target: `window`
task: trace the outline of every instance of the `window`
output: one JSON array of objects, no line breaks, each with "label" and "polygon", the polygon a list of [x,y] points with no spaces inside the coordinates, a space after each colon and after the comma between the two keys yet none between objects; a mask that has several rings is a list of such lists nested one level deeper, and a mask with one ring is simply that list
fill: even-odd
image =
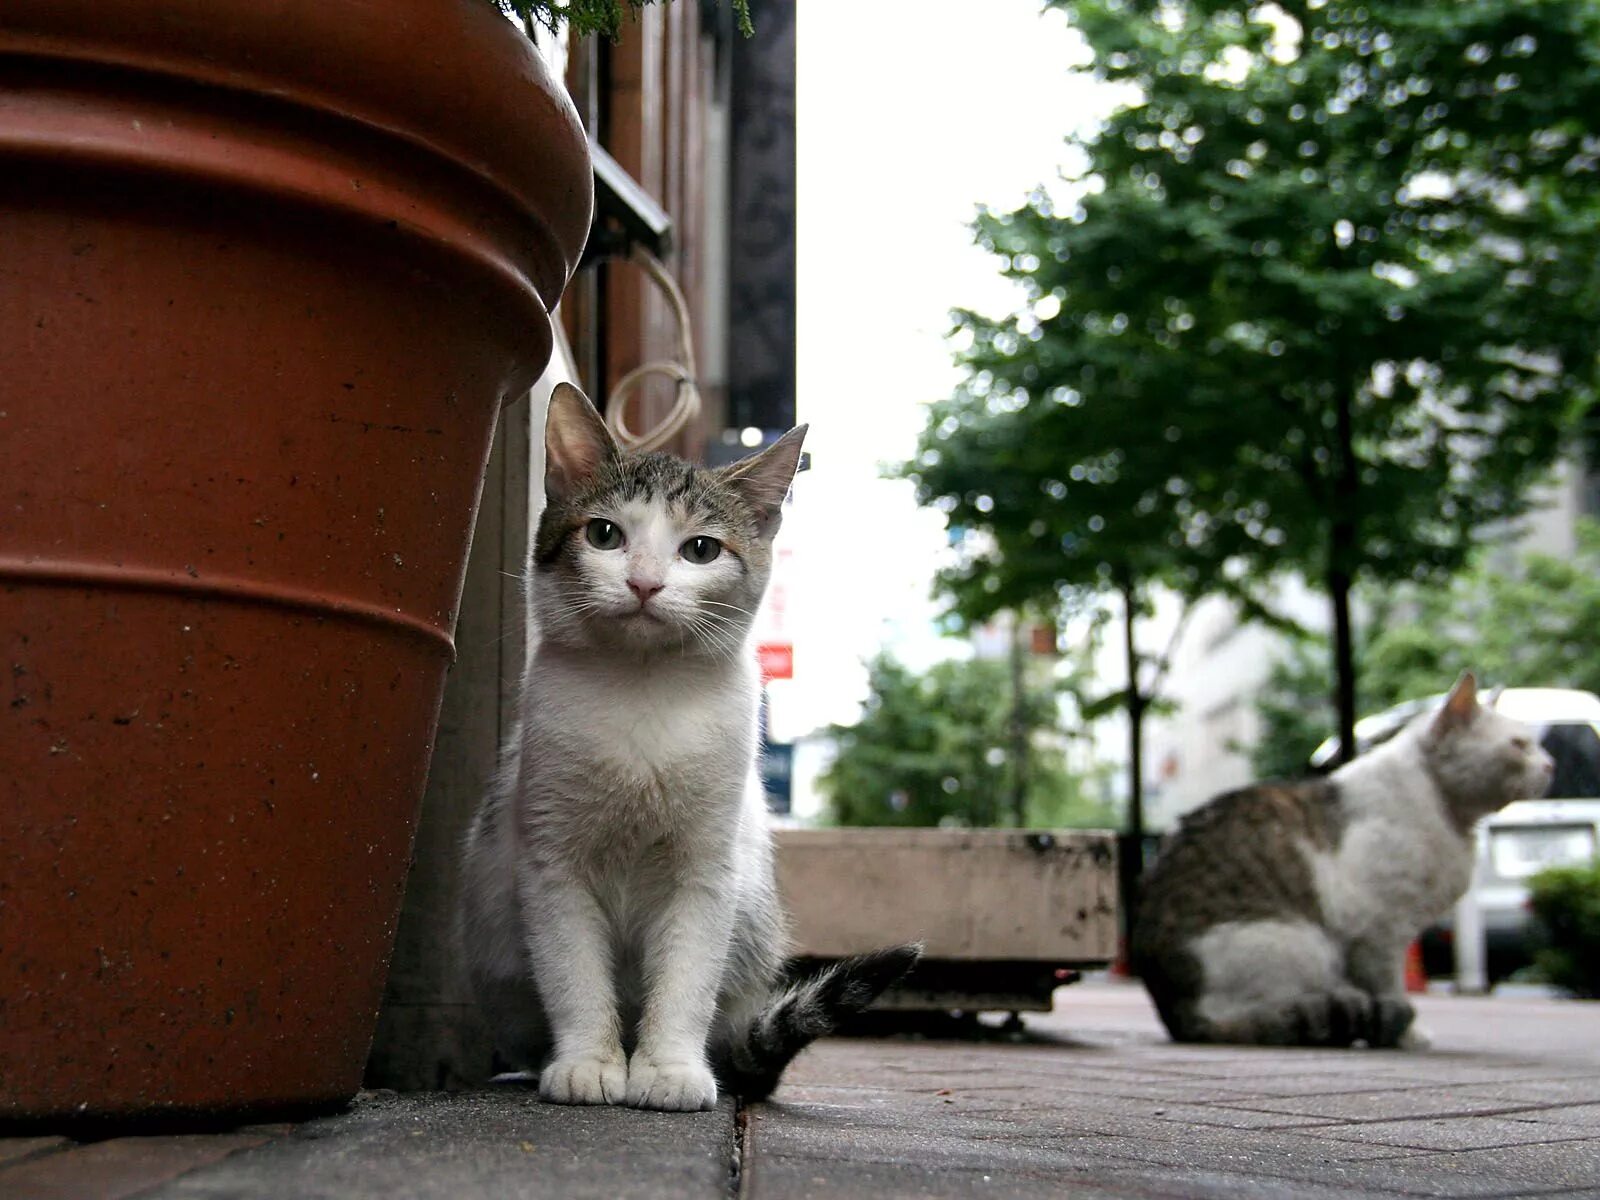
[{"label": "window", "polygon": [[1600,799],[1600,735],[1592,725],[1584,723],[1565,723],[1549,725],[1540,742],[1555,761],[1555,770],[1551,785],[1545,796],[1554,799]]}]

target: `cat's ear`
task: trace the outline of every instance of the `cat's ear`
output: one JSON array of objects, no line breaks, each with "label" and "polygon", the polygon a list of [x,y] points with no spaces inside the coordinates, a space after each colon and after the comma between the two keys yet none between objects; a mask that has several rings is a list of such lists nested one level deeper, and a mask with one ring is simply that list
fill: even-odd
[{"label": "cat's ear", "polygon": [[1437,738],[1452,729],[1464,727],[1470,722],[1478,709],[1476,681],[1474,676],[1469,670],[1461,675],[1449,694],[1442,708],[1432,724],[1432,732]]},{"label": "cat's ear", "polygon": [[789,431],[760,453],[734,463],[720,472],[720,479],[758,512],[760,537],[769,538],[775,534],[781,522],[781,508],[795,475],[808,425],[800,425]]},{"label": "cat's ear", "polygon": [[618,456],[617,446],[599,413],[583,392],[568,382],[557,383],[550,398],[545,428],[545,487],[547,499],[554,502],[569,498],[591,480],[600,469]]}]

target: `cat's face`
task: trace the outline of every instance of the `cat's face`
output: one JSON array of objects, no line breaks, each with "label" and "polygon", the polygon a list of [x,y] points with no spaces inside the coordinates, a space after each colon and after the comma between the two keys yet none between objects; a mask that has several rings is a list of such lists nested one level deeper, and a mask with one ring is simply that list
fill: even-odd
[{"label": "cat's face", "polygon": [[619,452],[595,410],[576,388],[560,385],[553,396],[546,428],[546,509],[538,532],[532,593],[542,638],[576,648],[613,649],[648,655],[666,653],[728,659],[741,655],[770,572],[771,544],[798,458],[804,429],[796,429],[761,454],[719,471],[709,471],[664,454],[625,455]]},{"label": "cat's face", "polygon": [[1514,801],[1539,797],[1548,789],[1555,764],[1540,746],[1532,728],[1478,702],[1474,678],[1467,673],[1455,686],[1439,713],[1420,718],[1422,743],[1432,772],[1459,823],[1464,827]]}]

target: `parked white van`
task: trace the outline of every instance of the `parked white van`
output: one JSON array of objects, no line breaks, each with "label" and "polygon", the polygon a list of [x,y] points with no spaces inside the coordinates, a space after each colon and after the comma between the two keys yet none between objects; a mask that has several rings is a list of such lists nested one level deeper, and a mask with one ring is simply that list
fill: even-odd
[{"label": "parked white van", "polygon": [[[1477,829],[1477,861],[1468,900],[1480,915],[1483,932],[1482,967],[1488,983],[1497,982],[1531,960],[1527,878],[1545,867],[1588,862],[1600,853],[1600,697],[1586,691],[1558,688],[1506,688],[1499,692],[1495,709],[1533,726],[1542,746],[1556,762],[1551,786],[1543,798],[1514,803],[1483,821]],[[1357,751],[1365,751],[1389,738],[1417,713],[1443,703],[1444,693],[1408,702],[1356,723]],[[1455,972],[1454,921],[1449,918],[1423,936],[1424,962],[1430,974],[1448,975]],[[1332,765],[1337,742],[1330,738],[1311,758],[1314,770]],[[1465,946],[1473,966],[1478,963]]]}]

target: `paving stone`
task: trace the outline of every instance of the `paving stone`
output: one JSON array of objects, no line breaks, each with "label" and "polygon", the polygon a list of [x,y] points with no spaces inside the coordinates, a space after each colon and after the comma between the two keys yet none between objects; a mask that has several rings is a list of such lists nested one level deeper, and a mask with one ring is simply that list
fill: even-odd
[{"label": "paving stone", "polygon": [[1600,1141],[1592,1138],[1580,1142],[1566,1141],[1541,1143],[1489,1150],[1438,1153],[1413,1160],[1392,1160],[1390,1165],[1397,1169],[1415,1167],[1443,1175],[1475,1175],[1486,1173],[1514,1178],[1527,1191],[1566,1189],[1574,1195],[1600,1196]]},{"label": "paving stone", "polygon": [[[1024,1139],[1008,1144],[951,1138],[946,1130],[936,1130],[934,1140],[908,1144],[896,1138],[869,1146],[853,1140],[828,1149],[823,1138],[807,1147],[757,1128],[748,1194],[761,1200],[791,1200],[796,1197],[869,1197],[1094,1196],[1207,1197],[1401,1195],[1439,1197],[1498,1197],[1522,1194],[1529,1182],[1500,1159],[1454,1162],[1443,1156],[1400,1156],[1340,1157],[1341,1148],[1291,1136],[1253,1137],[1244,1142],[1165,1142],[1125,1135],[1074,1138],[1047,1145]],[[1567,1188],[1586,1178],[1580,1169],[1568,1166],[1559,1177]]]},{"label": "paving stone", "polygon": [[69,1143],[65,1137],[19,1137],[17,1138],[0,1138],[0,1166],[45,1153],[65,1146]]},{"label": "paving stone", "polygon": [[1600,1136],[1600,1103],[1573,1105],[1557,1103],[1517,1113],[1510,1118],[1554,1127],[1571,1128],[1591,1135]]},{"label": "paving stone", "polygon": [[1600,1071],[1587,1076],[1549,1079],[1515,1079],[1491,1083],[1469,1085],[1455,1089],[1456,1094],[1492,1097],[1508,1104],[1525,1103],[1546,1103],[1579,1106],[1600,1102]]},{"label": "paving stone", "polygon": [[347,1114],[311,1122],[288,1137],[177,1180],[139,1200],[485,1200],[585,1200],[723,1200],[734,1177],[734,1116],[731,1101],[708,1113],[654,1113],[616,1107],[565,1107],[541,1103],[523,1088],[454,1095],[426,1093],[371,1098]]},{"label": "paving stone", "polygon": [[0,1168],[0,1195],[9,1200],[118,1200],[140,1194],[189,1172],[268,1142],[263,1135],[225,1134],[117,1138],[92,1144],[61,1149]]},{"label": "paving stone", "polygon": [[1502,1116],[1441,1118],[1422,1120],[1351,1122],[1321,1127],[1303,1127],[1300,1132],[1313,1137],[1321,1136],[1334,1140],[1425,1150],[1470,1150],[1504,1148],[1522,1144],[1581,1139],[1589,1135],[1583,1130],[1519,1120]]},{"label": "paving stone", "polygon": [[963,1200],[986,1197],[1008,1200],[1057,1200],[1069,1196],[1076,1200],[1291,1200],[1341,1200],[1349,1194],[1336,1188],[1271,1181],[1249,1181],[1234,1176],[1134,1167],[1110,1175],[1100,1163],[1050,1168],[1002,1169],[959,1169],[946,1164],[809,1162],[788,1159],[762,1163],[745,1194],[750,1200],[838,1200],[842,1197],[894,1198],[900,1200]]},{"label": "paving stone", "polygon": [[1087,1178],[1074,1179],[1069,1172],[1045,1170],[956,1169],[947,1164],[814,1162],[789,1158],[761,1159],[743,1193],[748,1200],[833,1200],[847,1196],[914,1198],[921,1200],[957,1200],[984,1195],[1011,1200],[1053,1200],[1067,1194],[1087,1200],[1129,1195],[1125,1190],[1103,1189]]},{"label": "paving stone", "polygon": [[1430,1153],[1324,1165],[1308,1171],[1303,1164],[1287,1164],[1283,1170],[1285,1177],[1338,1182],[1349,1195],[1406,1195],[1468,1197],[1600,1196],[1600,1156],[1591,1142],[1539,1143],[1491,1150]]},{"label": "paving stone", "polygon": [[1540,1111],[1549,1102],[1509,1100],[1503,1096],[1481,1091],[1471,1092],[1452,1087],[1409,1087],[1386,1090],[1303,1095],[1289,1098],[1262,1098],[1245,1101],[1223,1101],[1221,1107],[1237,1106],[1264,1119],[1260,1123],[1269,1123],[1273,1116],[1303,1124],[1314,1123],[1317,1119],[1360,1120],[1406,1118],[1441,1118],[1472,1115],[1490,1115]]},{"label": "paving stone", "polygon": [[1145,1197],[1254,1198],[1600,1196],[1600,1005],[1427,997],[1427,1015],[1444,1047],[1424,1053],[1174,1046],[1166,1041],[1141,990],[1102,986],[1064,991],[1059,1013],[1037,1022],[1038,1040],[1020,1043],[853,1039],[824,1042],[800,1058],[773,1103],[747,1108],[741,1153],[731,1104],[705,1115],[544,1106],[524,1088],[452,1095],[368,1096],[349,1113],[299,1127],[256,1127],[208,1139],[126,1139],[83,1148],[59,1139],[0,1141],[0,1197],[137,1197],[142,1200],[484,1200],[554,1197],[689,1200],[739,1195],[760,1200],[1009,1197]]},{"label": "paving stone", "polygon": [[[1600,1078],[1589,1048],[1600,1046],[1600,1009],[1582,1010],[1588,1023],[1549,1003],[1516,1005],[1518,1018],[1533,1014],[1513,1053],[1502,1052],[1496,1001],[1444,999],[1432,1005],[1449,1037],[1477,1037],[1473,1050],[1426,1053],[1175,1046],[1165,1042],[1136,994],[1101,988],[1093,1007],[1111,1030],[1074,1025],[1072,1039],[1052,1045],[964,1045],[884,1041],[823,1043],[799,1061],[775,1104],[754,1109],[745,1170],[750,1195],[772,1200],[806,1197],[1103,1196],[1505,1197],[1542,1194],[1577,1196],[1600,1182],[1588,1174],[1589,1135],[1600,1138],[1600,1114],[1583,1104]],[[1063,993],[1058,1014],[1033,1024],[1052,1035],[1074,1019],[1071,993]],[[1538,1016],[1559,1011],[1540,1043]]]},{"label": "paving stone", "polygon": [[[755,1123],[746,1147],[753,1160],[747,1168],[747,1195],[754,1200],[792,1200],[796,1198],[961,1197],[1235,1197],[1300,1196],[1320,1198],[1347,1194],[1322,1185],[1272,1177],[1257,1179],[1241,1172],[1239,1159],[1224,1159],[1223,1170],[1212,1170],[1189,1152],[1169,1143],[1170,1154],[1163,1160],[1146,1140],[1116,1135],[1062,1139],[1017,1138],[1007,1143],[996,1136],[953,1138],[947,1128],[932,1129],[933,1140],[910,1144],[898,1138],[834,1145],[821,1130],[810,1144],[797,1144],[793,1127],[780,1131],[778,1125]],[[1281,1149],[1261,1163],[1277,1162]]]}]

